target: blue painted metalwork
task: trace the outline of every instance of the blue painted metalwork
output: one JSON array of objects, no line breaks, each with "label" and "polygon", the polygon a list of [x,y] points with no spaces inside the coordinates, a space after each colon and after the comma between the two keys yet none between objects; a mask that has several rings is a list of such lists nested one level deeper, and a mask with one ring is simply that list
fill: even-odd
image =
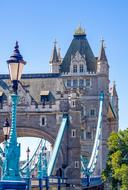
[{"label": "blue painted metalwork", "polygon": [[[94,177],[90,177],[90,182],[89,186],[94,186],[103,184],[102,183],[102,181],[100,176],[94,176],[96,177],[92,176]],[[87,177],[86,177],[82,179],[81,180],[82,186],[87,186]]]},{"label": "blue painted metalwork", "polygon": [[49,190],[49,177],[46,177],[46,190]]},{"label": "blue painted metalwork", "polygon": [[82,170],[84,173],[85,178],[84,179],[86,178],[86,185],[89,186],[90,182],[90,175],[93,173],[96,166],[97,161],[99,152],[100,142],[101,138],[100,140],[101,133],[102,123],[101,125],[102,119],[102,112],[103,106],[104,94],[102,91],[100,94],[100,104],[99,111],[98,120],[96,133],[95,140],[92,152],[91,157],[88,164],[86,163],[88,162],[84,162],[84,160],[82,156],[81,157],[81,163],[83,170]]},{"label": "blue painted metalwork", "polygon": [[38,179],[42,179],[43,177],[42,163],[42,151],[39,155],[38,164],[37,168],[38,166],[38,173],[37,177]]},{"label": "blue painted metalwork", "polygon": [[61,190],[61,179],[62,178],[58,177],[58,190]]},{"label": "blue painted metalwork", "polygon": [[14,181],[10,180],[1,180],[0,183],[0,190],[12,190],[10,189],[15,190],[26,190],[26,183],[23,181],[16,181],[12,180]]},{"label": "blue painted metalwork", "polygon": [[61,144],[65,129],[67,125],[67,119],[68,119],[66,115],[64,115],[62,121],[61,125],[59,129],[55,143],[51,157],[48,165],[48,170],[47,171],[49,177],[51,175],[55,164],[59,149]]},{"label": "blue painted metalwork", "polygon": [[47,157],[45,153],[44,152],[43,161],[43,168],[42,166],[43,173],[43,177],[47,177],[48,176],[47,173],[47,165],[48,165],[47,161]]},{"label": "blue painted metalwork", "polygon": [[102,125],[101,126],[102,118],[102,114],[103,104],[104,94],[102,91],[100,94],[100,102],[99,113],[97,127],[96,135],[94,144],[90,160],[88,165],[87,168],[89,171],[89,173],[92,173],[94,171],[95,165],[97,161],[97,156],[99,151],[100,137],[101,133],[101,129]]},{"label": "blue painted metalwork", "polygon": [[39,178],[39,190],[42,190],[42,180],[43,179]]},{"label": "blue painted metalwork", "polygon": [[[29,161],[29,166],[31,171],[32,169],[31,163],[32,164],[35,157],[38,153],[42,147],[42,139],[41,139],[37,148],[30,160]],[[28,163],[26,162],[22,167],[21,169],[20,167],[20,172],[22,173],[26,170]],[[43,148],[45,144],[46,143],[44,143]],[[36,163],[35,162],[35,164],[36,164]]]},{"label": "blue painted metalwork", "polygon": [[45,150],[46,148],[45,143],[46,145],[46,140],[44,144],[44,145],[40,154],[39,153],[38,164],[38,174],[37,178],[41,179],[47,177],[47,158]]},{"label": "blue painted metalwork", "polygon": [[4,166],[3,170],[3,174],[2,179],[5,180],[21,180],[21,177],[19,173],[19,166],[20,150],[20,144],[17,143],[17,139],[16,124],[16,109],[18,100],[18,96],[16,94],[12,94],[11,96],[12,102],[12,122],[10,134],[9,140],[6,145],[5,148],[5,158],[3,166]]}]

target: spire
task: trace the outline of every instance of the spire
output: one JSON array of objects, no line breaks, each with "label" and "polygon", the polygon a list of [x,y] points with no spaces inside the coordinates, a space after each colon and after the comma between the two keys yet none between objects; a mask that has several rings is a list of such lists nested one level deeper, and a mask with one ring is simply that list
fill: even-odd
[{"label": "spire", "polygon": [[25,63],[25,61],[23,59],[22,55],[20,54],[18,41],[16,41],[16,42],[13,53],[10,57],[8,61],[7,60],[8,63],[12,62],[16,62],[16,63],[20,62],[24,62]]},{"label": "spire", "polygon": [[119,96],[117,95],[116,84],[114,80],[113,83],[113,84],[111,88],[110,89],[111,96]]},{"label": "spire", "polygon": [[102,38],[101,40],[101,46],[100,53],[98,59],[98,61],[106,61],[107,63],[107,57],[106,56],[104,44],[104,40]]},{"label": "spire", "polygon": [[61,53],[60,52],[61,48],[58,48],[58,56],[60,63],[62,62]]},{"label": "spire", "polygon": [[57,52],[56,45],[57,41],[55,39],[54,44],[54,46],[52,52],[51,58],[50,59],[50,63],[55,63],[59,62],[58,53]]}]

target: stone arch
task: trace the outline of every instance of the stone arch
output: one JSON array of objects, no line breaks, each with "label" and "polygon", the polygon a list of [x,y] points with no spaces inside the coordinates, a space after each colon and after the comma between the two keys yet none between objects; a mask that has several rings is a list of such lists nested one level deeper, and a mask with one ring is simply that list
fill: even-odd
[{"label": "stone arch", "polygon": [[47,140],[48,141],[53,145],[55,141],[55,137],[54,137],[50,134],[45,131],[40,129],[36,129],[29,127],[17,127],[17,136],[20,137],[32,137],[43,138]]},{"label": "stone arch", "polygon": [[[33,137],[42,138],[48,141],[53,145],[54,145],[56,138],[57,137],[55,137],[46,131],[39,129],[31,128],[30,126],[28,127],[18,127],[17,125],[17,137]],[[62,164],[64,161],[64,155],[63,146],[61,146],[59,153],[59,160],[61,159]],[[1,128],[0,133],[0,143],[4,141],[4,136]]]}]

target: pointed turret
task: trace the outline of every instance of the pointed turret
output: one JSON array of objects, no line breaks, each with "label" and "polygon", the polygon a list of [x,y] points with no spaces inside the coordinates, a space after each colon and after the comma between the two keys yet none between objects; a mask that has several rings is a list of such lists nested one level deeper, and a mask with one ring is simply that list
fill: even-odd
[{"label": "pointed turret", "polygon": [[59,73],[61,61],[60,63],[60,56],[59,58],[60,54],[59,56],[58,54],[56,46],[57,42],[55,39],[54,46],[52,52],[52,54],[50,60],[50,72],[53,73]]},{"label": "pointed turret", "polygon": [[60,62],[61,63],[62,63],[62,59],[60,50],[62,49],[60,48],[58,48],[58,58]]},{"label": "pointed turret", "polygon": [[110,95],[110,102],[115,113],[116,117],[118,117],[118,94],[117,93],[115,81],[114,80],[112,86],[109,91]]},{"label": "pointed turret", "polygon": [[101,42],[101,46],[100,53],[98,59],[98,61],[106,61],[107,63],[107,57],[106,56],[104,44],[104,40],[102,38]]},{"label": "pointed turret", "polygon": [[109,67],[106,55],[105,50],[104,44],[104,40],[102,38],[101,42],[101,46],[99,55],[97,61],[97,71],[98,73],[107,74],[109,73]]},{"label": "pointed turret", "polygon": [[58,55],[56,47],[57,41],[55,39],[54,44],[54,46],[52,52],[51,58],[50,59],[50,63],[55,63],[59,61]]},{"label": "pointed turret", "polygon": [[113,84],[111,88],[110,87],[110,92],[111,96],[113,96],[118,97],[116,88],[116,84],[114,80],[113,83]]}]

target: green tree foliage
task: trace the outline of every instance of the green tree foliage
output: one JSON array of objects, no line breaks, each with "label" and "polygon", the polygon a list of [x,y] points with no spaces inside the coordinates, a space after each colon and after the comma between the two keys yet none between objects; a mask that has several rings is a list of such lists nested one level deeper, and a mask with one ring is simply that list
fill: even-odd
[{"label": "green tree foliage", "polygon": [[108,150],[109,150],[107,162],[106,167],[107,168],[103,171],[102,176],[103,181],[108,182],[110,185],[110,189],[115,190],[119,189],[118,188],[118,186],[120,186],[120,190],[128,190],[128,129],[127,129],[123,131],[120,131],[117,133],[112,132],[108,140]]}]

